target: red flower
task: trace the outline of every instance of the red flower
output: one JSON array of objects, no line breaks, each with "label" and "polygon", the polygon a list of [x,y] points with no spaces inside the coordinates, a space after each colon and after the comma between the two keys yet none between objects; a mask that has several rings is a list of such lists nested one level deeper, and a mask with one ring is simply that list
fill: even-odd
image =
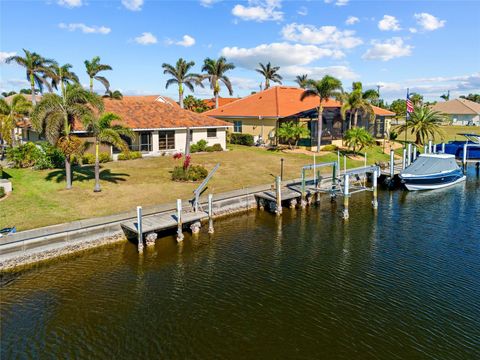
[{"label": "red flower", "polygon": [[185,158],[183,165],[184,170],[187,170],[189,168],[191,161],[191,155],[186,155]]},{"label": "red flower", "polygon": [[173,159],[177,160],[182,158],[182,153],[178,152],[179,153],[175,153],[173,156]]}]

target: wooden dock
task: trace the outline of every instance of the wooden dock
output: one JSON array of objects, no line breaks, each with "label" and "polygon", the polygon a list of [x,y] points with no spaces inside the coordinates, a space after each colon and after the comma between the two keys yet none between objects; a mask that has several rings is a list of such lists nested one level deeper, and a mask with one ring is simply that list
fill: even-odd
[{"label": "wooden dock", "polygon": [[[145,233],[156,232],[172,228],[176,228],[178,224],[178,221],[176,212],[169,212],[171,213],[156,214],[142,217],[142,232]],[[189,211],[183,211],[182,214],[182,223],[185,224],[192,223],[203,220],[208,219],[208,213],[204,211],[193,212]],[[138,234],[138,223],[136,220],[132,220],[122,223],[121,225],[123,228],[135,234]]]}]

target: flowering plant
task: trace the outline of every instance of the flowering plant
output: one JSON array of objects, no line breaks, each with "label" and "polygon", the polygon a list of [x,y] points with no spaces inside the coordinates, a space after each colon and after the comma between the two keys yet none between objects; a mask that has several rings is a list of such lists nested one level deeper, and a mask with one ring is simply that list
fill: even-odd
[{"label": "flowering plant", "polygon": [[173,156],[173,159],[177,160],[182,158],[182,153],[178,152],[179,153],[175,153]]},{"label": "flowering plant", "polygon": [[190,166],[191,162],[191,155],[186,155],[185,158],[183,165],[183,169],[187,171]]}]

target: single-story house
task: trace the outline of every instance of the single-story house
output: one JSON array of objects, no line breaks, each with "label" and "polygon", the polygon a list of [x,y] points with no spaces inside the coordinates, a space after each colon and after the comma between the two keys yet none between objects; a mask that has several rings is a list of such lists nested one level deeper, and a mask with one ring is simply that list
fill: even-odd
[{"label": "single-story house", "polygon": [[[219,105],[219,107],[230,103],[236,101],[240,99],[239,97],[237,98],[229,98],[219,97],[218,101]],[[204,104],[210,108],[215,108],[216,103],[215,98],[211,98],[209,99],[204,99],[203,102],[206,103]]]},{"label": "single-story house", "polygon": [[432,106],[433,110],[446,114],[449,118],[453,125],[475,125],[480,126],[480,104],[469,100],[459,98],[443,102],[439,102]]},{"label": "single-story house", "polygon": [[[196,143],[200,140],[206,140],[208,145],[220,144],[222,148],[226,150],[226,130],[232,125],[222,120],[185,110],[180,108],[174,100],[161,96],[124,96],[122,100],[104,99],[105,112],[111,112],[120,116],[122,120],[122,125],[129,127],[134,133],[134,139],[125,139],[128,143],[131,150],[141,152],[147,156],[152,156],[185,151],[187,128],[190,132],[190,143]],[[23,141],[34,141],[39,140],[39,135],[29,127],[23,130]],[[80,124],[77,124],[74,131],[75,134],[89,141],[93,140]],[[112,155],[119,152],[118,150],[102,144],[102,151],[109,151]]]},{"label": "single-story house", "polygon": [[[319,101],[317,97],[307,97],[302,102],[301,97],[304,90],[298,87],[284,86],[275,86],[265,90],[251,95],[204,113],[206,115],[227,121],[233,124],[233,132],[251,134],[256,139],[260,138],[268,144],[277,143],[276,130],[282,122],[291,121],[305,122],[310,132],[310,139],[302,139],[299,145],[309,148],[316,148],[318,109]],[[343,134],[350,126],[349,121],[343,121],[341,114],[341,103],[332,99],[324,100],[322,118],[323,124],[322,145],[330,143],[334,140],[342,139]],[[375,137],[382,138],[388,134],[390,123],[390,119],[395,113],[372,105],[375,115],[375,121],[370,121],[359,116],[357,125],[367,128]]]}]

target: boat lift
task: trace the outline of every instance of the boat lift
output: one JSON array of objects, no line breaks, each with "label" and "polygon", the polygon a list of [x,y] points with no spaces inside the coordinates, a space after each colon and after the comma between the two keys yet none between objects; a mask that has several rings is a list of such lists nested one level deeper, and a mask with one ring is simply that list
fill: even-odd
[{"label": "boat lift", "polygon": [[198,187],[193,191],[194,197],[192,201],[193,208],[196,214],[199,211],[200,203],[199,199],[201,194],[203,193],[207,184],[219,167],[221,163],[217,163],[216,165]]}]

